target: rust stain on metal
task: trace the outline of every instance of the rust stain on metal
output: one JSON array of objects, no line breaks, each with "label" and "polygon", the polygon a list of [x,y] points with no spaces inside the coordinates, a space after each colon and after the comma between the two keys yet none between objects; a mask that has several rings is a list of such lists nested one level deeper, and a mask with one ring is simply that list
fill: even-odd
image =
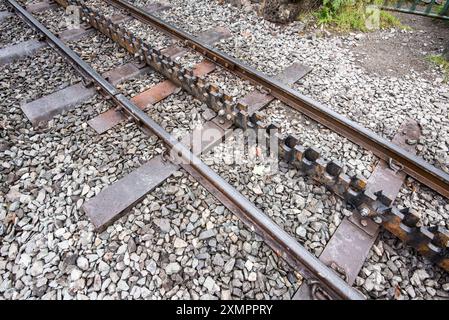
[{"label": "rust stain on metal", "polygon": [[151,105],[156,103],[164,99],[175,92],[179,87],[178,87],[170,81],[166,80],[162,82],[143,92],[132,98],[131,101],[135,103],[140,109],[146,109]]},{"label": "rust stain on metal", "polygon": [[68,29],[63,31],[58,34],[58,36],[61,40],[65,42],[78,40],[94,32],[94,28],[84,28],[82,27],[78,29]]},{"label": "rust stain on metal", "polygon": [[327,265],[334,263],[346,271],[347,281],[350,285],[356,280],[357,275],[378,235],[379,229],[372,235],[370,235],[347,219],[344,219],[321,254],[320,259],[322,261]]},{"label": "rust stain on metal", "polygon": [[161,51],[164,55],[169,56],[173,59],[175,59],[182,56],[187,53],[187,49],[176,45],[172,45],[166,48]]},{"label": "rust stain on metal", "polygon": [[113,23],[117,23],[118,24],[126,22],[132,19],[132,17],[128,15],[116,14],[110,18]]},{"label": "rust stain on metal", "polygon": [[216,65],[209,61],[205,60],[196,65],[193,71],[193,74],[198,77],[203,76],[215,70],[216,66]]},{"label": "rust stain on metal", "polygon": [[358,214],[354,214],[348,218],[349,221],[371,236],[375,236],[377,234],[379,226],[373,221],[369,218],[362,217]]},{"label": "rust stain on metal", "polygon": [[[207,152],[220,143],[225,135],[225,130],[218,125],[213,121],[208,121],[200,127],[194,128],[192,132],[184,137],[181,141],[182,143],[192,149],[193,154],[198,155]],[[203,135],[207,131],[207,136]]]},{"label": "rust stain on metal", "polygon": [[117,124],[124,120],[126,118],[121,112],[114,108],[115,109],[111,109],[88,121],[88,125],[92,127],[98,134],[101,134],[105,132],[110,129],[113,125]]},{"label": "rust stain on metal", "polygon": [[[131,101],[136,104],[139,108],[143,110],[156,103],[161,101],[178,90],[181,89],[172,82],[168,80],[164,80],[164,81],[141,93],[132,98]],[[88,121],[88,123],[97,133],[102,134],[117,124],[126,119],[126,116],[116,109],[111,109]],[[194,74],[198,76],[202,76],[213,71],[215,69],[215,65],[208,61],[203,61],[196,65],[194,69]]]},{"label": "rust stain on metal", "polygon": [[157,2],[155,2],[153,3],[147,4],[147,5],[143,7],[143,10],[147,12],[152,13],[163,11],[172,8],[168,5]]},{"label": "rust stain on metal", "polygon": [[[113,222],[125,214],[128,209],[130,208],[149,192],[159,185],[174,172],[180,168],[168,161],[164,161],[161,156],[157,156],[142,166],[101,191],[98,195],[90,199],[84,204],[82,208],[94,225],[97,231],[103,230]],[[186,136],[182,141],[185,145],[190,145],[194,138],[201,138],[201,143],[196,144],[202,148],[194,154],[208,151],[214,146],[221,142],[225,132],[219,127],[211,121],[203,124],[203,128],[199,128],[194,132]],[[210,137],[210,129],[215,129],[216,135]],[[203,136],[202,131],[208,129],[208,136]]]}]

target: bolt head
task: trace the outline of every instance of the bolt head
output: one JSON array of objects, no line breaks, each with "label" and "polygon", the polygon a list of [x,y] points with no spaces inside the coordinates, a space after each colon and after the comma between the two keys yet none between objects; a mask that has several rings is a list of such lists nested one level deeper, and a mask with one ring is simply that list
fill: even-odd
[{"label": "bolt head", "polygon": [[365,207],[361,209],[360,212],[361,216],[365,217],[369,215],[370,211],[368,208]]}]

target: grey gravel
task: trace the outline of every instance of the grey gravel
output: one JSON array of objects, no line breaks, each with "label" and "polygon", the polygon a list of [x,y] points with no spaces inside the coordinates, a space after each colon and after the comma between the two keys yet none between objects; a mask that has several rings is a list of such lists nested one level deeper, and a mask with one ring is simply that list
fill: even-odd
[{"label": "grey gravel", "polygon": [[5,19],[0,22],[0,31],[1,29],[0,38],[0,49],[5,47],[14,45],[27,40],[39,38],[38,37],[37,33],[33,30],[29,28],[27,24],[23,22],[20,18],[15,15],[13,15]]},{"label": "grey gravel", "polygon": [[128,54],[126,50],[122,48],[117,44],[110,40],[105,36],[99,33],[95,33],[87,36],[79,40],[68,42],[69,47],[77,53],[83,60],[91,65],[97,72],[103,73],[128,62],[134,61],[133,57]]},{"label": "grey gravel", "polygon": [[[0,255],[0,296],[5,299],[219,299],[290,299],[302,278],[274,254],[255,233],[249,229],[181,170],[150,194],[127,215],[101,234],[95,233],[86,216],[79,210],[84,201],[164,150],[157,138],[143,135],[135,125],[123,123],[100,137],[86,125],[87,120],[112,107],[98,96],[51,121],[48,128],[31,128],[19,109],[20,104],[66,86],[79,80],[67,66],[44,49],[37,60],[25,59],[0,69],[2,141],[0,151],[2,171],[0,178],[0,216],[4,230]],[[445,111],[447,85],[422,81],[418,73],[398,80],[368,75],[356,65],[348,45],[354,42],[353,36],[324,38],[295,37],[303,26],[298,22],[284,29],[263,21],[252,13],[244,13],[206,1],[172,1],[172,9],[158,15],[196,34],[218,24],[230,27],[235,37],[217,45],[222,49],[244,60],[266,73],[274,74],[297,60],[315,68],[313,72],[298,84],[297,88],[321,101],[329,102],[341,112],[390,138],[411,104],[420,106],[414,114],[423,123],[424,137],[419,142],[421,154],[444,169],[447,164],[447,119],[441,116]],[[252,167],[210,164],[225,178],[288,232],[318,256],[342,219],[350,213],[341,201],[330,193],[281,166],[281,173],[267,178],[259,176]],[[387,234],[382,234],[356,281],[356,287],[372,298],[420,299],[448,298],[448,276]],[[297,135],[305,146],[320,145],[324,158],[336,158],[347,164],[346,170],[370,177],[376,160],[373,156],[279,103],[274,103],[265,112],[270,120],[278,124],[284,133]],[[203,122],[205,106],[181,92],[150,108],[147,112],[169,131],[180,137],[192,128],[192,120]],[[449,208],[445,200],[409,179],[399,197],[399,204],[420,208],[425,225],[445,225]],[[100,34],[69,44],[101,73],[133,59]],[[224,87],[236,99],[254,88],[223,71],[210,76],[210,80]],[[130,97],[160,81],[159,76],[149,75],[127,82],[120,87]],[[168,45],[164,38],[130,22],[130,27],[144,34],[158,46]],[[190,54],[179,61],[190,66],[198,62],[198,55]],[[45,24],[62,12],[39,14]],[[373,97],[379,101],[374,112],[364,108]],[[417,88],[405,97],[397,89],[412,86]],[[384,98],[371,86],[377,86],[390,95]],[[398,108],[397,116],[387,109],[391,104]]]},{"label": "grey gravel", "polygon": [[405,246],[395,238],[387,233],[382,233],[378,243],[374,246],[356,281],[356,286],[360,288],[368,297],[379,299],[397,299],[401,300],[418,299],[438,299],[449,300],[449,292],[443,285],[449,281],[449,276],[446,272],[432,264],[421,256],[417,255],[415,251]]},{"label": "grey gravel", "polygon": [[57,8],[50,10],[46,10],[39,12],[33,13],[33,16],[38,20],[45,25],[47,29],[49,29],[52,33],[57,34],[67,30],[68,26],[67,21],[68,16],[65,13],[65,9],[59,6]]},{"label": "grey gravel", "polygon": [[169,275],[177,273],[181,270],[181,266],[176,262],[171,262],[173,263],[169,263],[165,268],[165,272],[166,270],[167,275]]}]

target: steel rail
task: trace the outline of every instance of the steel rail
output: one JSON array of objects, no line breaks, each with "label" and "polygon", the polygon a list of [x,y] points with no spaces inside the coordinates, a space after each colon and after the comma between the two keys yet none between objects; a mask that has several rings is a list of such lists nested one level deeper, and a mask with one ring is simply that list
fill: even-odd
[{"label": "steel rail", "polygon": [[184,145],[171,135],[122,94],[90,66],[86,63],[74,52],[14,0],[7,0],[9,5],[33,28],[44,35],[60,53],[70,61],[75,64],[98,85],[119,105],[142,126],[147,128],[160,138],[168,148],[176,151],[189,164],[182,164],[186,169],[213,186],[215,190],[225,197],[235,206],[245,214],[244,222],[251,227],[256,227],[264,232],[263,236],[268,239],[267,243],[290,264],[306,277],[320,282],[325,290],[334,298],[355,300],[366,299],[363,295],[348,284],[329,268],[321,262],[274,222],[227,182],[205,164]]},{"label": "steel rail", "polygon": [[136,6],[124,0],[104,0],[112,5],[124,10],[136,18],[155,27],[174,38],[182,41],[189,47],[228,70],[248,80],[269,90],[271,95],[314,120],[370,151],[383,160],[388,162],[392,160],[400,164],[403,171],[425,185],[449,199],[449,175],[415,155],[394,144],[390,141],[384,138],[316,101],[302,94],[277,80],[262,73],[240,61],[218,50],[180,29],[164,21]]},{"label": "steel rail", "polygon": [[449,16],[447,15],[441,15],[437,13],[427,13],[420,11],[416,11],[408,9],[402,8],[391,7],[385,6],[381,6],[382,11],[383,10],[397,12],[408,14],[412,14],[417,15],[424,16],[432,18],[445,20],[447,21],[449,20]]}]

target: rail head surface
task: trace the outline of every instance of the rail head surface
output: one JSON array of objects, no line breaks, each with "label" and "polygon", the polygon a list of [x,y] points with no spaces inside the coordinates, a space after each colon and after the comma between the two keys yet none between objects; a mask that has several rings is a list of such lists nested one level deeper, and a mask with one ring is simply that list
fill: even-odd
[{"label": "rail head surface", "polygon": [[325,290],[334,298],[355,300],[366,299],[361,293],[349,285],[334,272],[303,247],[296,240],[277,225],[234,188],[206,165],[185,146],[172,136],[122,94],[118,92],[115,88],[89,65],[82,60],[79,56],[61,41],[14,0],[7,0],[8,4],[33,28],[44,35],[63,56],[76,66],[78,71],[87,76],[104,90],[107,94],[142,126],[149,129],[162,140],[170,149],[175,148],[178,153],[189,160],[189,165],[199,176],[221,193],[243,212],[246,218],[244,221],[251,227],[255,225],[259,229],[265,232],[267,237],[272,240],[267,243],[278,252],[282,250],[281,255],[284,259],[298,269],[303,271],[305,275],[320,282]]},{"label": "rail head surface", "polygon": [[185,44],[211,60],[234,73],[268,89],[271,95],[283,102],[350,140],[372,152],[381,159],[388,162],[392,160],[400,164],[404,172],[445,197],[449,199],[449,175],[415,155],[394,144],[373,132],[318,102],[302,94],[277,80],[267,76],[259,71],[203,42],[197,38],[174,26],[169,24],[148,12],[124,0],[104,0],[117,7],[125,10],[138,19],[155,27],[178,40],[182,40]]}]

